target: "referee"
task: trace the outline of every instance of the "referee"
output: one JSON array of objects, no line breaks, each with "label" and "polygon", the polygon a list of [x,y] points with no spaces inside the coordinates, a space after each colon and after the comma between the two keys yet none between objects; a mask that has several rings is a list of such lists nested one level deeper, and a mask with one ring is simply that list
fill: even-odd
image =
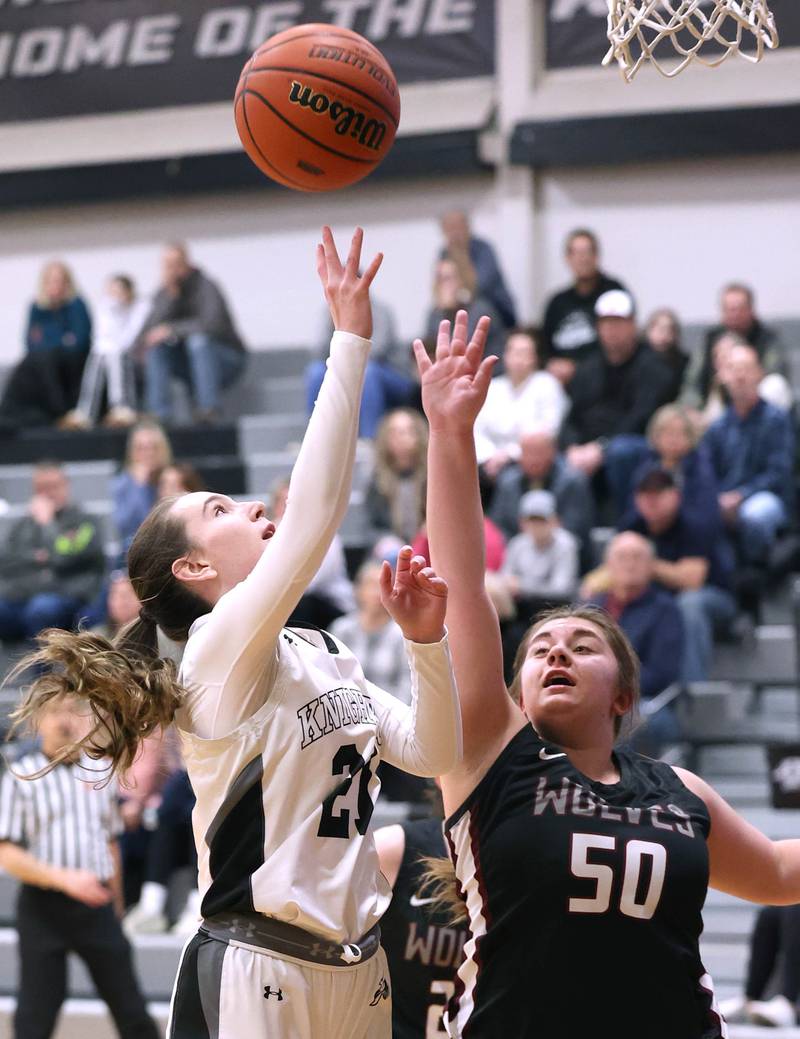
[{"label": "referee", "polygon": [[66,994],[67,954],[72,950],[85,962],[99,995],[106,1002],[122,1039],[157,1039],[159,1033],[148,1013],[134,973],[130,947],[121,929],[117,914],[121,909],[121,875],[117,837],[122,829],[117,803],[116,782],[103,783],[95,762],[87,758],[66,760],[41,777],[27,781],[16,777],[35,774],[83,735],[84,724],[76,699],[65,695],[49,701],[39,718],[40,748],[26,752],[0,780],[0,866],[21,882],[17,905],[17,925],[19,936],[20,979],[14,1026],[14,1039],[50,1039]]}]

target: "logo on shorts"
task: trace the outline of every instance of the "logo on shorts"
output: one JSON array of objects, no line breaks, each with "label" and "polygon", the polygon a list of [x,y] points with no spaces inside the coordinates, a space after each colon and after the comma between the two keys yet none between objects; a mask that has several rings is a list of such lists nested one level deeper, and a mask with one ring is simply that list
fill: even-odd
[{"label": "logo on shorts", "polygon": [[279,1002],[283,1001],[284,997],[281,989],[279,988],[274,990],[269,986],[264,986],[264,998],[268,1000],[271,996],[275,996]]},{"label": "logo on shorts", "polygon": [[378,1005],[381,1000],[388,1000],[390,997],[390,991],[389,984],[386,978],[383,977],[369,1005],[374,1006]]}]

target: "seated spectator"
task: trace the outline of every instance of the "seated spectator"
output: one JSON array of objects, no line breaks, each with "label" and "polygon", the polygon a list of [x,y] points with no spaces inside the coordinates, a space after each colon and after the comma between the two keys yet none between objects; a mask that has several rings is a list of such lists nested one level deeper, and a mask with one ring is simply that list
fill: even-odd
[{"label": "seated spectator", "polygon": [[443,214],[439,223],[446,242],[438,258],[452,260],[459,268],[462,280],[472,294],[488,300],[496,311],[504,328],[512,328],[516,323],[515,305],[506,284],[493,247],[487,242],[472,235],[467,214],[461,210],[452,210]]},{"label": "seated spectator", "polygon": [[156,483],[159,472],[172,461],[170,444],[163,430],[159,424],[150,420],[143,420],[132,429],[128,436],[124,470],[114,478],[111,489],[112,493],[114,522],[125,553],[139,527],[154,505],[157,495]]},{"label": "seated spectator", "polygon": [[[479,483],[481,502],[484,513],[484,537],[485,565],[487,573],[494,573],[500,570],[504,561],[506,546],[506,538],[500,529],[487,514],[494,489],[493,485],[483,471],[479,469]],[[425,524],[424,524],[411,544],[415,555],[420,555],[424,557],[428,565],[430,565],[430,549]]]},{"label": "seated spectator", "polygon": [[[655,547],[654,580],[674,594],[683,618],[685,638],[681,677],[686,682],[707,680],[712,661],[714,635],[725,630],[735,618],[737,610],[732,590],[734,563],[730,548],[722,534],[722,524],[717,510],[704,517],[682,509],[682,495],[672,474],[657,465],[640,476],[635,489],[635,509],[624,526],[650,539]],[[607,585],[594,589],[588,580],[589,592],[606,590]]]},{"label": "seated spectator", "polygon": [[665,399],[670,402],[675,400],[681,391],[689,358],[681,346],[681,328],[679,319],[675,312],[667,308],[660,308],[651,314],[645,326],[645,343],[659,358],[671,372],[672,380]]},{"label": "seated spectator", "polygon": [[[359,437],[373,440],[382,417],[392,408],[410,405],[418,398],[418,383],[410,345],[402,343],[398,336],[393,311],[385,304],[375,300],[372,304],[373,323],[372,346],[365,374],[359,422]],[[329,312],[326,306],[315,348],[316,359],[311,362],[306,370],[306,396],[308,414],[312,411],[323,381],[333,328]]]},{"label": "seated spectator", "polygon": [[573,596],[577,588],[579,545],[577,538],[562,526],[556,512],[556,500],[551,492],[544,490],[535,490],[524,493],[519,506],[519,533],[509,541],[501,571],[514,598],[518,600],[535,601],[542,604]]},{"label": "seated spectator", "polygon": [[477,460],[492,481],[507,462],[519,459],[519,439],[523,433],[541,430],[557,436],[570,403],[560,383],[549,372],[538,370],[537,332],[532,329],[515,329],[508,334],[503,355],[503,374],[492,378],[485,403],[475,421],[475,433]]},{"label": "seated spectator", "polygon": [[159,472],[156,483],[157,496],[158,500],[168,497],[178,496],[206,489],[205,482],[194,466],[188,463],[171,463],[163,467]]},{"label": "seated spectator", "polygon": [[11,641],[34,638],[43,628],[54,627],[70,629],[79,619],[82,611],[98,593],[104,576],[105,562],[101,535],[94,518],[70,501],[70,489],[67,476],[57,462],[41,462],[36,466],[33,476],[33,494],[28,507],[28,515],[15,522],[0,550],[0,640]]},{"label": "seated spectator", "polygon": [[[720,1008],[727,1023],[749,1023],[776,1028],[795,1028],[798,1022],[796,1008],[800,992],[800,905],[768,906],[760,908],[750,939],[750,955],[744,995],[737,995],[721,1001]],[[777,972],[777,992],[769,998],[765,998],[770,983]]]},{"label": "seated spectator", "polygon": [[636,457],[641,447],[641,435],[655,410],[666,401],[670,380],[667,368],[647,347],[638,342],[633,299],[625,292],[613,290],[599,297],[596,305],[597,331],[602,349],[581,362],[569,386],[572,407],[561,431],[568,463],[590,477],[604,472],[607,487],[617,503],[625,500],[625,485],[631,469],[631,459]]},{"label": "seated spectator", "polygon": [[427,426],[421,413],[408,409],[396,409],[388,414],[381,423],[376,437],[374,470],[366,495],[366,509],[373,541],[390,532],[404,543],[411,543],[422,526],[424,515],[427,465]]},{"label": "seated spectator", "polygon": [[[718,338],[714,345],[712,352],[713,375],[706,399],[699,402],[690,389],[683,394],[681,400],[691,406],[693,402],[698,404],[699,410],[698,419],[703,428],[707,428],[722,415],[731,402],[727,386],[730,369],[730,361],[735,348],[748,345],[744,338],[735,333],[725,333]],[[764,375],[759,385],[759,397],[784,411],[790,411],[794,402],[794,395],[788,380],[780,373],[775,372]]]},{"label": "seated spectator", "polygon": [[672,474],[682,493],[683,510],[688,511],[697,508],[702,516],[715,512],[717,497],[716,479],[706,447],[699,443],[698,425],[689,410],[678,404],[667,404],[657,409],[647,426],[647,438],[643,438],[641,455],[633,471],[625,499],[619,502],[622,516],[633,507],[632,491],[641,476],[656,463]]},{"label": "seated spectator", "polygon": [[[605,565],[608,581],[608,590],[595,596],[590,600],[605,609],[620,625],[630,640],[639,658],[641,696],[646,703],[680,679],[684,645],[683,619],[672,594],[654,583],[656,565],[655,550],[651,542],[633,531],[618,534],[610,541],[605,554]],[[639,752],[657,756],[666,743],[675,742],[681,734],[672,706],[667,705],[647,719],[647,724],[635,740]]]},{"label": "seated spectator", "polygon": [[77,292],[70,269],[62,261],[51,261],[42,269],[36,301],[30,305],[26,331],[26,355],[10,374],[0,405],[0,414],[7,425],[35,426],[63,422],[77,403],[83,370],[91,343],[91,319],[85,303]]},{"label": "seated spectator", "polygon": [[565,247],[565,256],[574,280],[569,287],[554,294],[545,305],[543,329],[543,343],[548,370],[566,386],[571,380],[579,362],[599,352],[599,343],[596,327],[595,307],[599,297],[612,290],[626,290],[622,283],[602,272],[599,267],[600,252],[598,239],[592,231],[577,228],[568,235]]},{"label": "seated spectator", "polygon": [[112,641],[126,625],[137,618],[142,604],[136,595],[126,570],[119,569],[111,572],[107,583],[106,600],[104,612],[105,620],[101,623],[92,626],[92,630]]},{"label": "seated spectator", "polygon": [[590,487],[584,474],[572,468],[558,451],[555,437],[547,433],[526,433],[520,440],[520,459],[502,470],[498,477],[489,515],[509,540],[518,533],[519,507],[523,495],[530,490],[547,490],[553,495],[561,525],[573,534],[583,545],[587,545],[594,517],[594,508]]},{"label": "seated spectator", "polygon": [[194,421],[205,423],[218,419],[221,392],[235,381],[244,369],[246,357],[244,345],[237,331],[227,303],[217,284],[190,262],[185,245],[172,244],[165,247],[162,256],[162,285],[155,298],[138,343],[144,352],[146,406],[148,411],[162,422],[172,419],[171,377],[179,378],[189,386],[194,408]]},{"label": "seated spectator", "polygon": [[[353,589],[347,570],[345,554],[341,536],[335,535],[319,569],[307,587],[291,617],[291,622],[297,624],[309,624],[326,629],[338,618],[356,608]],[[289,477],[282,477],[273,484],[270,500],[270,515],[273,522],[279,525],[286,511],[290,482]]]},{"label": "seated spectator", "polygon": [[453,322],[458,310],[462,309],[468,312],[469,327],[473,328],[481,316],[486,315],[492,319],[486,342],[485,355],[500,354],[504,334],[503,325],[492,302],[467,285],[457,264],[452,259],[442,259],[437,262],[434,273],[433,298],[432,305],[428,312],[423,340],[435,344],[440,323],[444,318]]},{"label": "seated spectator", "polygon": [[137,398],[134,367],[133,348],[143,327],[150,308],[148,301],[137,296],[133,280],[128,275],[116,275],[108,280],[102,303],[97,310],[94,342],[85,367],[77,407],[71,414],[71,425],[78,427],[88,427],[97,423],[101,414],[104,390],[107,397],[108,409],[104,423],[109,426],[130,426],[136,419]]},{"label": "seated spectator", "polygon": [[755,310],[755,298],[752,289],[743,284],[731,283],[723,288],[720,297],[720,323],[707,331],[702,349],[693,358],[686,376],[685,402],[693,406],[699,406],[708,399],[714,376],[713,352],[716,343],[721,336],[731,333],[741,337],[757,351],[764,373],[778,372],[785,377],[789,375],[784,347],[775,331],[761,322]]},{"label": "seated spectator", "polygon": [[758,393],[763,374],[756,350],[748,346],[734,347],[729,361],[727,387],[731,403],[724,413],[706,432],[703,442],[707,448],[719,488],[719,505],[726,525],[737,534],[741,557],[749,563],[758,564],[765,562],[779,529],[786,524],[794,504],[793,483],[794,433],[790,416],[762,399]]}]

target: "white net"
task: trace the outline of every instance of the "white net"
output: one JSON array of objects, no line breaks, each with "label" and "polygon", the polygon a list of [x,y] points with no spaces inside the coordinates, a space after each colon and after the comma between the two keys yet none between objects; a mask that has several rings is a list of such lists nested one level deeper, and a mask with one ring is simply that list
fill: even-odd
[{"label": "white net", "polygon": [[[738,53],[754,63],[762,59],[765,47],[774,48],[779,44],[777,30],[766,0],[609,0],[608,33],[610,48],[604,59],[604,65],[616,60],[629,83],[645,62],[653,63],[664,76],[676,76],[693,60],[711,66],[719,65],[731,54]],[[661,63],[665,59],[671,59],[666,66]],[[654,52],[662,45],[658,57]]]}]

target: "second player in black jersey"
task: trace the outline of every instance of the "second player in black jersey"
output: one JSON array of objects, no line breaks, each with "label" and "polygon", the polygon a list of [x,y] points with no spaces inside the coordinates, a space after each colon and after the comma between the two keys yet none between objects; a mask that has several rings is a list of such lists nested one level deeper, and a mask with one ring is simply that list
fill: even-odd
[{"label": "second player in black jersey", "polygon": [[486,397],[493,361],[481,359],[488,320],[482,319],[468,345],[465,312],[458,313],[452,338],[448,322],[442,323],[433,362],[419,341],[414,344],[421,376],[423,405],[430,424],[427,517],[432,563],[450,585],[447,619],[462,712],[464,747],[462,764],[442,779],[446,834],[456,875],[454,889],[466,903],[470,931],[445,1023],[449,1036],[467,1039],[585,1039],[591,1035],[624,1039],[722,1039],[728,1034],[699,954],[701,911],[709,884],[748,900],[780,904],[800,902],[800,840],[770,841],[740,817],[699,776],[617,747],[639,695],[638,660],[624,633],[608,614],[592,606],[563,607],[538,617],[518,648],[511,698],[505,688],[498,618],[485,592],[483,534],[472,424]]},{"label": "second player in black jersey", "polygon": [[426,860],[430,857],[440,857],[446,853],[440,818],[429,818],[385,827],[375,832],[375,838],[382,871],[393,888],[392,902],[381,920],[381,942],[387,957],[392,980],[392,1039],[434,1039],[445,1036],[443,1013],[445,1006],[454,993],[457,968],[462,961],[464,944],[467,936],[466,919],[453,920],[452,915],[436,908],[433,892],[425,886]]}]

